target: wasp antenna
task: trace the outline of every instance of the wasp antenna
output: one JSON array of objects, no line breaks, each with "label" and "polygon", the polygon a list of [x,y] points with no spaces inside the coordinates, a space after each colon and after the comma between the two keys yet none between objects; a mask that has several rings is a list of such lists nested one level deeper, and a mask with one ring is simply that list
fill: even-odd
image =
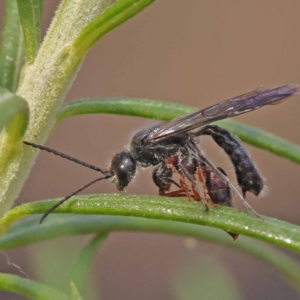
[{"label": "wasp antenna", "polygon": [[53,154],[69,160],[76,163],[91,169],[96,171],[100,172],[105,175],[110,172],[107,171],[109,170],[99,168],[75,158],[70,156],[63,153],[47,147],[32,143],[31,142],[23,141],[23,143],[34,148],[35,148],[46,151]]},{"label": "wasp antenna", "polygon": [[42,217],[40,221],[40,225],[43,222],[46,217],[58,207],[73,196],[77,194],[81,191],[95,183],[102,180],[103,179],[107,179],[112,177],[112,174],[108,174],[104,176],[96,179],[86,184],[82,187],[71,194],[65,197],[61,200],[58,202],[47,211]]}]

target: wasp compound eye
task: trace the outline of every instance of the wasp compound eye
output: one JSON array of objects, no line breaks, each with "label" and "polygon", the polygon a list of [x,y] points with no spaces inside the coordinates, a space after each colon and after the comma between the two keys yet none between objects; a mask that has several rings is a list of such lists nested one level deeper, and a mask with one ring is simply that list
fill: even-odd
[{"label": "wasp compound eye", "polygon": [[119,190],[123,190],[130,182],[134,176],[136,171],[136,162],[130,153],[131,152],[122,151],[114,156],[111,162],[110,171],[115,177],[114,181],[118,189]]}]

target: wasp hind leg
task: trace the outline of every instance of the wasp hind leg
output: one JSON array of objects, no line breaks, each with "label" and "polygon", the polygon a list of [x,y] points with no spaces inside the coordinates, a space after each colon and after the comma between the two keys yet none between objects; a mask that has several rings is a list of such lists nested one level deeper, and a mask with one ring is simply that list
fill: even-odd
[{"label": "wasp hind leg", "polygon": [[227,183],[231,190],[235,193],[245,206],[248,210],[252,211],[252,213],[258,217],[260,217],[260,216],[245,199],[242,195],[238,190],[222,172],[209,160],[204,156],[193,141],[192,141],[188,143],[188,147],[196,154],[200,161],[201,161],[211,168],[213,171],[215,173],[225,182]]}]

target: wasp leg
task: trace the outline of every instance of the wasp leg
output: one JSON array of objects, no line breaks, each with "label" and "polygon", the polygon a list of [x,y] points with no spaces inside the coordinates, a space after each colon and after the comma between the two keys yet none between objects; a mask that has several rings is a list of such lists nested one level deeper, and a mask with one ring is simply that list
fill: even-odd
[{"label": "wasp leg", "polygon": [[205,157],[203,156],[201,152],[193,141],[192,141],[188,143],[188,147],[196,154],[200,161],[204,162],[207,165],[223,180],[224,180],[235,193],[238,197],[243,203],[247,209],[248,209],[253,212],[252,213],[258,217],[260,217],[260,216],[251,206],[244,198],[237,189],[223,173],[211,162]]},{"label": "wasp leg", "polygon": [[[213,172],[211,168],[203,165],[202,169],[206,179],[206,187],[211,200],[215,205],[215,206],[219,205],[223,206],[232,207],[232,197],[230,188],[227,182],[226,182],[220,178],[217,174]],[[239,234],[234,233],[226,231],[233,239],[234,241],[238,238]],[[218,169],[227,177],[227,175],[223,169],[219,168]]]},{"label": "wasp leg", "polygon": [[165,190],[159,189],[159,194],[160,196],[175,197],[185,197],[187,196],[185,190],[183,189],[178,190],[170,192],[166,192]]},{"label": "wasp leg", "polygon": [[[186,196],[186,192],[184,188],[175,181],[172,179],[173,173],[172,168],[168,167],[166,163],[161,163],[158,167],[154,169],[152,176],[153,180],[155,184],[159,189],[159,195],[161,196],[176,197],[181,197]],[[170,189],[172,184],[173,184],[179,188],[180,189],[172,192],[169,192]]]},{"label": "wasp leg", "polygon": [[194,199],[199,201],[200,200],[204,203],[206,211],[207,210],[209,209],[209,201],[208,203],[204,192],[203,183],[200,187],[194,176],[194,174],[192,174],[188,168],[185,168],[185,166],[182,162],[182,161],[178,163],[178,167],[179,171],[191,184],[194,196]]}]

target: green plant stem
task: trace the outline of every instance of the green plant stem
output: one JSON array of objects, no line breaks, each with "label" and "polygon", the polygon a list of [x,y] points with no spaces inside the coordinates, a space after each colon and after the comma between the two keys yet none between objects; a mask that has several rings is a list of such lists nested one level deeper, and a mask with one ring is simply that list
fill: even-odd
[{"label": "green plant stem", "polygon": [[[97,214],[107,215],[134,216],[156,219],[177,221],[219,228],[228,231],[252,237],[275,244],[290,250],[300,253],[300,230],[299,226],[264,216],[260,218],[255,216],[251,213],[238,210],[233,208],[221,207],[211,209],[207,212],[201,203],[194,201],[189,202],[184,199],[180,199],[164,197],[142,196],[110,194],[75,196],[67,202],[56,209],[55,213]],[[5,214],[5,215],[0,221],[0,227],[2,236],[10,226],[16,221],[29,215],[43,213],[53,206],[59,200],[52,200],[26,204],[16,207]]]},{"label": "green plant stem", "polygon": [[[27,131],[23,139],[43,145],[55,123],[55,118],[68,89],[78,71],[87,51],[96,40],[94,32],[100,32],[99,38],[131,17],[145,7],[150,4],[150,0],[117,0],[109,9],[109,15],[105,10],[110,1],[106,0],[80,0],[76,1],[64,0],[61,4],[33,64],[28,66],[17,92],[21,96],[28,101],[30,109],[30,119]],[[38,152],[27,147],[23,147],[23,151],[3,170],[4,178],[0,183],[0,195],[3,195],[0,202],[0,216],[12,205],[29,173]],[[93,25],[93,38],[86,44],[84,32],[89,36],[91,22]],[[125,12],[121,11],[122,3],[131,3],[131,6],[124,6]],[[2,141],[0,137],[0,149],[2,146]]]},{"label": "green plant stem", "polygon": [[221,244],[251,255],[260,260],[274,267],[296,290],[300,292],[300,269],[297,263],[286,255],[279,251],[261,242],[245,237],[241,237],[235,242],[224,232],[213,228],[180,222],[149,219],[134,217],[106,216],[90,216],[58,215],[52,215],[52,216],[41,225],[38,224],[40,216],[33,216],[20,221],[16,223],[8,230],[7,234],[0,239],[0,250],[2,251],[34,243],[70,235],[78,235],[96,233],[104,235],[109,232],[120,231],[134,231],[164,233],[196,238],[203,241]]},{"label": "green plant stem", "polygon": [[0,273],[0,291],[6,291],[22,295],[31,299],[42,300],[51,300],[55,299],[60,300],[67,300],[70,298],[58,291],[41,284],[28,279],[23,278],[15,275]]},{"label": "green plant stem", "polygon": [[[182,115],[196,111],[197,108],[169,102],[155,100],[131,98],[109,98],[105,99],[84,99],[72,101],[63,105],[57,116],[57,124],[68,117],[84,114],[97,114],[101,113],[125,115],[135,116],[163,120],[169,120]],[[268,151],[282,157],[289,159],[294,162],[300,165],[300,146],[296,145],[273,134],[257,128],[242,123],[231,119],[215,122],[219,125],[230,130],[244,142]]]}]

